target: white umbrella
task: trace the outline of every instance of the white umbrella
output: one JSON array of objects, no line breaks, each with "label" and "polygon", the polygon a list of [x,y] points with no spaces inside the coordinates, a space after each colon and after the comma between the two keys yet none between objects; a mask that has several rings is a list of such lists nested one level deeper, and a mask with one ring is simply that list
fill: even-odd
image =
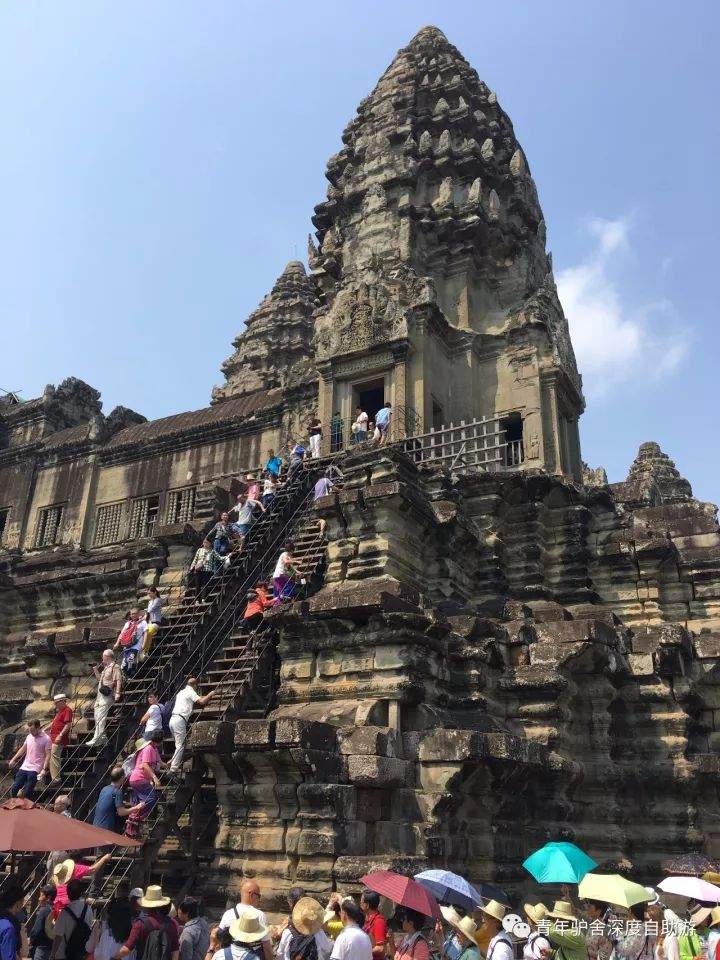
[{"label": "white umbrella", "polygon": [[665,879],[658,884],[658,888],[664,892],[673,894],[706,903],[720,904],[720,887],[710,883],[697,877],[685,876],[672,876]]}]

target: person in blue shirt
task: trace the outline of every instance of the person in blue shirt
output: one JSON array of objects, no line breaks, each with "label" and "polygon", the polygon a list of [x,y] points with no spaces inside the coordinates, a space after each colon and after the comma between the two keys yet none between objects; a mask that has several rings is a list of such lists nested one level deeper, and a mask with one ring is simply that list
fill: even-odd
[{"label": "person in blue shirt", "polygon": [[23,908],[25,901],[25,892],[21,884],[15,879],[11,878],[0,893],[0,960],[16,960],[21,953],[22,942],[21,927],[21,922],[18,915]]},{"label": "person in blue shirt", "polygon": [[124,804],[123,789],[126,777],[122,767],[114,767],[111,773],[110,783],[101,789],[96,805],[93,820],[93,825],[118,833],[122,833],[123,828],[121,820],[140,808],[143,803],[133,806]]},{"label": "person in blue shirt", "polygon": [[282,466],[282,458],[276,455],[274,450],[270,449],[268,452],[268,459],[265,466],[265,470],[277,478],[280,474]]},{"label": "person in blue shirt", "polygon": [[392,404],[388,401],[377,412],[375,418],[375,424],[380,433],[379,443],[382,444],[386,442],[391,420],[392,412]]}]

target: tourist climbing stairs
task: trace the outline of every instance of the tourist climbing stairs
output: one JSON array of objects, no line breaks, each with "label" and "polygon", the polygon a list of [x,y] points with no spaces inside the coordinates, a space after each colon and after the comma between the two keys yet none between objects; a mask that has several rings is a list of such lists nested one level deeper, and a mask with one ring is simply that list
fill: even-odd
[{"label": "tourist climbing stairs", "polygon": [[[244,629],[242,618],[247,600],[243,594],[242,602],[226,609],[208,631],[202,661],[200,694],[215,690],[216,694],[195,718],[229,720],[242,716],[263,717],[270,708],[276,685],[277,656],[275,647],[276,633],[271,623],[262,622],[255,630]],[[211,783],[201,763],[194,759],[181,780],[165,779],[157,806],[146,825],[146,841],[143,849],[136,851],[117,848],[103,879],[103,899],[110,898],[118,886],[128,881],[134,885],[143,881],[151,857],[156,862],[162,846],[164,859],[182,857],[197,866],[203,834],[216,815],[214,805],[207,811],[207,793]],[[297,574],[296,599],[301,600],[321,585],[325,566],[326,543],[321,526],[315,518],[311,488],[305,500],[285,529],[283,539],[293,539]],[[277,557],[277,552],[258,565],[249,585],[270,580]],[[195,875],[195,869],[186,872],[188,890]]]},{"label": "tourist climbing stairs", "polygon": [[[253,523],[241,553],[233,555],[199,592],[187,591],[184,600],[165,621],[156,635],[153,648],[124,686],[121,700],[113,706],[106,730],[107,741],[98,747],[82,743],[66,748],[58,791],[70,794],[73,817],[89,820],[100,787],[108,781],[110,771],[134,751],[135,740],[141,733],[137,723],[147,707],[147,693],[155,690],[161,701],[170,699],[183,686],[188,675],[200,675],[209,670],[216,656],[224,653],[231,632],[241,621],[248,591],[260,578],[268,578],[285,541],[294,534],[304,538],[308,515],[312,513],[313,487],[323,465],[310,463],[281,488],[272,506]],[[153,842],[170,817],[164,816],[188,792],[175,784],[169,784],[148,825]],[[112,888],[113,875],[122,873],[135,858],[118,856],[107,872],[108,889]],[[320,537],[310,537],[306,571],[311,572],[311,558],[315,556],[315,567],[324,552]],[[29,873],[29,886],[36,888],[44,879],[42,867],[35,856],[28,858],[36,868]],[[272,695],[268,685],[263,695]]]}]

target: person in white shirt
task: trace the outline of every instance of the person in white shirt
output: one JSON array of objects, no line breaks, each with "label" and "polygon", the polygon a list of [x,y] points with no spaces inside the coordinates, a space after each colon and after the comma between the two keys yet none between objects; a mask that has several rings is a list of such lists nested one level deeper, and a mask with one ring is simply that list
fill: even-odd
[{"label": "person in white shirt", "polygon": [[496,901],[492,900],[479,909],[483,915],[483,922],[480,928],[482,932],[491,936],[486,953],[486,960],[514,960],[514,950],[511,939],[504,929],[502,923],[506,910],[505,906]]},{"label": "person in white shirt", "polygon": [[364,914],[360,906],[351,898],[345,898],[341,903],[341,919],[344,927],[335,941],[331,955],[331,960],[372,960],[372,941],[362,928],[365,920]]},{"label": "person in white shirt", "polygon": [[216,694],[214,690],[203,696],[199,695],[196,688],[198,683],[197,677],[192,676],[187,679],[186,686],[176,695],[169,723],[169,727],[174,739],[175,749],[170,766],[170,774],[179,775],[184,754],[184,749],[187,736],[189,720],[194,706],[197,704],[201,707],[205,706]]},{"label": "person in white shirt", "polygon": [[318,901],[310,897],[302,896],[294,905],[291,914],[289,923],[282,932],[278,946],[275,960],[294,960],[299,951],[298,947],[307,942],[310,937],[314,937],[318,960],[329,960],[333,947],[333,942],[327,935],[323,929],[324,909]]},{"label": "person in white shirt", "polygon": [[147,696],[148,708],[139,723],[144,724],[143,736],[145,740],[149,741],[152,733],[156,730],[162,730],[162,713],[157,694],[153,690]]},{"label": "person in white shirt", "polygon": [[547,937],[539,931],[538,926],[541,922],[545,921],[547,916],[547,909],[543,903],[536,904],[524,904],[524,911],[528,919],[531,931],[523,946],[523,960],[547,960],[552,952],[552,946]]},{"label": "person in white shirt", "polygon": [[368,415],[359,404],[356,409],[356,419],[351,428],[352,436],[352,442],[355,444],[363,442],[367,439],[368,426],[369,420]]},{"label": "person in white shirt", "polygon": [[[269,927],[265,914],[258,907],[261,898],[260,889],[256,881],[252,880],[245,880],[242,884],[240,890],[240,901],[237,905],[226,910],[220,921],[220,929],[229,931],[232,938],[236,941],[237,924],[244,915],[257,916],[258,922],[265,931],[264,935],[258,938],[262,944],[263,960],[272,960],[272,947]],[[235,958],[235,960],[242,960],[242,958]],[[218,960],[224,960],[221,956]]]},{"label": "person in white shirt", "polygon": [[294,591],[294,586],[293,579],[297,573],[294,563],[293,552],[295,548],[293,541],[286,541],[283,552],[279,555],[273,575],[273,590],[278,602],[291,597]]}]

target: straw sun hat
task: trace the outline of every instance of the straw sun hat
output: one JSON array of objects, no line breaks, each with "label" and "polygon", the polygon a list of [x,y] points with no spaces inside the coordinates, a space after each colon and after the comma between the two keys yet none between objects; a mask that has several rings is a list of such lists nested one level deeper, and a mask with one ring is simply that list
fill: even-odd
[{"label": "straw sun hat", "polygon": [[473,941],[478,929],[477,925],[470,916],[460,917],[458,913],[451,907],[440,906],[441,912],[444,919],[462,933],[468,940]]},{"label": "straw sun hat", "polygon": [[229,933],[232,940],[242,943],[255,943],[264,939],[268,933],[268,928],[262,924],[259,911],[253,908],[248,908],[229,926]]},{"label": "straw sun hat", "polygon": [[323,926],[325,911],[321,904],[316,900],[310,897],[302,897],[296,903],[292,910],[291,917],[291,922],[295,929],[300,933],[309,936],[316,934]]},{"label": "straw sun hat", "polygon": [[690,921],[693,927],[696,927],[710,917],[710,926],[715,926],[720,920],[720,905],[713,908],[705,907],[700,908],[691,915]]},{"label": "straw sun hat", "polygon": [[140,906],[145,909],[159,908],[170,905],[171,899],[163,895],[161,886],[157,885],[149,885],[140,901]]},{"label": "straw sun hat", "polygon": [[69,858],[56,865],[53,871],[53,879],[57,885],[66,885],[72,876],[75,866],[75,861]]},{"label": "straw sun hat", "polygon": [[523,909],[526,914],[535,925],[537,925],[546,918],[548,913],[547,908],[542,902],[537,904],[524,904]]},{"label": "straw sun hat", "polygon": [[482,912],[490,916],[499,921],[502,921],[505,915],[507,907],[495,900],[490,900],[487,904],[479,908]]},{"label": "straw sun hat", "polygon": [[573,921],[577,919],[572,910],[572,903],[565,901],[556,901],[552,910],[547,910],[547,915],[555,919]]}]

